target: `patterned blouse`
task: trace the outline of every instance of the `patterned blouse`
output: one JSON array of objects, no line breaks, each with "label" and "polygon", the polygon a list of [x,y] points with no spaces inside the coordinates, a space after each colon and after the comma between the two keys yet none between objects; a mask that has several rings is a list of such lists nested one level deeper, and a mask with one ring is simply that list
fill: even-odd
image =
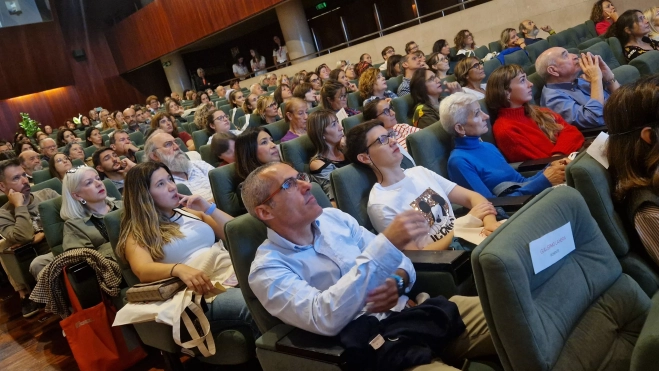
[{"label": "patterned blouse", "polygon": [[[638,46],[624,46],[624,52],[627,62],[628,62],[645,53],[649,51],[642,48]],[[654,40],[647,37],[642,37],[642,41],[649,43],[653,50],[659,50],[659,41]]]}]

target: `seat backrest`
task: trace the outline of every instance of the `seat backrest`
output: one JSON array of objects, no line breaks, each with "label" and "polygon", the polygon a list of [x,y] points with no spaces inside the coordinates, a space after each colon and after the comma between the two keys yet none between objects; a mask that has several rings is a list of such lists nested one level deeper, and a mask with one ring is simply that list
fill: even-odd
[{"label": "seat backrest", "polygon": [[277,86],[268,86],[267,89],[268,92],[274,92],[277,88]]},{"label": "seat backrest", "polygon": [[267,124],[260,115],[256,114],[252,114],[251,113],[250,118],[248,125],[249,128],[253,128]]},{"label": "seat backrest", "polygon": [[208,133],[204,130],[197,130],[192,133],[192,137],[195,148],[199,149],[202,146],[207,144],[209,138]]},{"label": "seat backrest", "polygon": [[[650,299],[630,277],[622,274],[621,267],[591,215],[581,195],[571,187],[559,187],[542,192],[504,223],[472,252],[472,262],[474,277],[486,320],[498,355],[505,370],[523,370],[608,369],[628,369],[632,349],[650,306]],[[534,273],[529,243],[567,224],[571,230],[576,249],[542,271]],[[546,246],[551,254],[567,246],[555,244],[558,240]],[[619,333],[629,334],[629,338],[621,339]],[[584,340],[597,338],[597,342]],[[612,362],[620,363],[615,367]]]},{"label": "seat backrest", "polygon": [[348,94],[347,99],[347,103],[348,107],[357,110],[361,111],[363,108],[363,102],[364,100],[359,93],[359,91],[355,92],[352,92]]},{"label": "seat backrest", "polygon": [[285,136],[289,129],[289,124],[283,119],[271,124],[265,125],[265,127],[271,135],[274,141],[278,143]]},{"label": "seat backrest", "polygon": [[[261,332],[265,333],[273,327],[282,322],[269,314],[263,307],[250,288],[248,278],[251,265],[258,247],[266,240],[267,236],[266,226],[262,222],[248,214],[239,216],[225,224],[225,232],[227,247],[230,253],[233,265],[241,290],[251,314]],[[331,203],[318,184],[313,183],[311,191],[320,206],[324,208],[331,207]]]},{"label": "seat backrest", "polygon": [[545,84],[545,82],[543,78],[537,73],[533,73],[529,75],[528,76],[528,80],[533,83],[532,90],[533,94],[533,98],[536,104],[539,104],[542,93],[542,90]]},{"label": "seat backrest", "polygon": [[[233,115],[233,120],[230,120],[232,124],[233,123],[235,125],[237,124],[239,119],[245,115],[245,113],[242,108],[237,108],[235,114]],[[229,119],[231,119],[232,117],[231,111],[229,114],[228,112]]]},{"label": "seat backrest", "polygon": [[222,110],[228,117],[230,112],[231,108],[230,104],[223,104],[218,107],[218,109]]},{"label": "seat backrest", "polygon": [[32,175],[33,177],[33,182],[35,185],[46,181],[52,178],[53,178],[49,171],[50,170],[46,167],[45,169],[34,171]]},{"label": "seat backrest", "polygon": [[590,19],[584,22],[584,23],[586,26],[591,37],[595,37],[598,36],[596,30],[595,23],[591,20]]},{"label": "seat backrest", "polygon": [[395,93],[402,82],[403,77],[404,76],[400,75],[399,76],[390,78],[386,81],[387,85],[387,90],[389,90]]},{"label": "seat backrest", "polygon": [[535,63],[536,59],[546,50],[550,48],[549,44],[547,40],[539,40],[527,46],[525,50],[528,52],[528,56],[533,63]]},{"label": "seat backrest", "polygon": [[214,156],[211,150],[211,146],[206,144],[201,146],[198,150],[200,154],[202,160],[206,162],[215,167],[217,167],[220,163],[218,159]]},{"label": "seat backrest", "polygon": [[453,82],[457,81],[457,79],[455,75],[453,74],[449,75],[446,76],[446,77],[442,79],[442,81],[447,82]]},{"label": "seat backrest", "polygon": [[60,212],[62,204],[62,196],[41,202],[38,206],[39,213],[46,240],[54,255],[62,253],[63,230],[64,222],[60,216]]},{"label": "seat backrest", "polygon": [[484,80],[482,81],[486,82],[489,77],[494,70],[499,67],[503,65],[501,63],[497,58],[493,58],[489,60],[484,62],[484,71],[486,76]]},{"label": "seat backrest", "polygon": [[627,60],[626,60],[622,45],[621,44],[617,37],[611,37],[606,40],[610,47],[613,54],[620,64],[621,65],[627,64]]},{"label": "seat backrest", "polygon": [[635,58],[628,63],[635,68],[639,71],[642,76],[654,74],[659,72],[659,51],[652,50],[654,51],[649,51]]},{"label": "seat backrest", "polygon": [[495,52],[499,53],[503,50],[499,41],[493,41],[488,44],[489,49],[491,52]]},{"label": "seat backrest", "polygon": [[359,114],[348,117],[342,120],[342,123],[345,134],[346,133],[351,129],[361,123],[364,122],[363,113],[359,113]]},{"label": "seat backrest", "polygon": [[591,46],[603,41],[606,42],[606,39],[601,37],[593,37],[591,38],[586,40],[580,43],[577,47],[579,50],[583,50]]},{"label": "seat backrest", "polygon": [[490,53],[490,51],[487,46],[483,45],[482,45],[479,47],[474,51],[476,56],[478,59],[482,59]]},{"label": "seat backrest", "polygon": [[189,150],[187,146],[183,141],[182,139],[177,137],[175,140],[176,143],[183,152],[188,152]]},{"label": "seat backrest", "polygon": [[571,29],[567,29],[550,36],[546,39],[551,47],[558,47],[569,48],[576,47],[579,43],[577,40],[577,36],[575,31]]},{"label": "seat backrest", "polygon": [[[620,85],[623,85],[634,82],[640,78],[641,74],[639,70],[631,63],[627,65],[622,65],[612,70],[613,74]],[[659,64],[659,61],[654,62]]]},{"label": "seat backrest", "polygon": [[85,157],[86,158],[88,158],[92,156],[94,152],[98,149],[97,147],[92,145],[92,146],[87,147],[83,149]]},{"label": "seat backrest", "polygon": [[614,69],[620,66],[620,64],[615,57],[608,43],[602,41],[590,46],[582,51],[585,53],[590,52],[595,55],[599,55],[602,59],[609,67],[610,69]]},{"label": "seat backrest", "polygon": [[281,144],[280,149],[283,161],[290,163],[298,172],[304,172],[308,174],[310,173],[309,163],[312,157],[316,154],[316,150],[307,134]]},{"label": "seat backrest", "polygon": [[591,38],[593,38],[592,37],[588,28],[585,23],[584,24],[580,24],[570,28],[575,32],[577,40],[577,44],[579,44]]},{"label": "seat backrest", "polygon": [[238,188],[239,183],[241,182],[236,173],[235,162],[209,171],[208,175],[214,200],[219,209],[234,217],[246,213]]},{"label": "seat backrest", "polygon": [[139,130],[129,134],[129,138],[136,146],[140,146],[144,144],[145,142],[144,134],[140,131]]},{"label": "seat backrest", "polygon": [[36,184],[31,187],[31,191],[34,192],[44,189],[48,188],[53,190],[57,192],[57,193],[61,195],[62,189],[62,185],[61,181],[57,178],[51,178],[51,179],[41,182],[38,184]]},{"label": "seat backrest", "polygon": [[505,65],[516,64],[523,67],[530,65],[532,62],[527,54],[525,50],[519,50],[510,54],[504,55],[504,59]]},{"label": "seat backrest", "polygon": [[137,152],[136,151],[135,156],[137,163],[139,163],[143,162],[144,158],[144,150],[141,150]]},{"label": "seat backrest", "polygon": [[448,179],[447,164],[451,151],[454,145],[452,137],[445,131],[440,122],[437,122],[421,130],[411,134],[406,137],[407,149],[415,161],[418,166],[422,166]]},{"label": "seat backrest", "polygon": [[403,123],[412,124],[412,116],[414,112],[413,102],[411,94],[408,94],[401,97],[395,98],[391,101],[391,105],[394,109],[396,113],[396,118],[398,123]]}]

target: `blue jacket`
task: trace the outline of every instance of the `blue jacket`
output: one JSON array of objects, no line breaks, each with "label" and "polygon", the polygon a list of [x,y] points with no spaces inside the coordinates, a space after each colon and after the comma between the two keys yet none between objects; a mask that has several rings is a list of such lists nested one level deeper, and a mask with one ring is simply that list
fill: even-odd
[{"label": "blue jacket", "polygon": [[455,139],[455,148],[451,153],[448,162],[448,171],[449,179],[461,186],[474,191],[487,198],[496,197],[493,191],[495,187],[504,182],[527,183],[505,196],[534,195],[551,186],[551,184],[541,171],[532,177],[526,178],[519,173],[508,164],[503,156],[495,146],[490,143],[483,142],[477,137],[461,137]]}]

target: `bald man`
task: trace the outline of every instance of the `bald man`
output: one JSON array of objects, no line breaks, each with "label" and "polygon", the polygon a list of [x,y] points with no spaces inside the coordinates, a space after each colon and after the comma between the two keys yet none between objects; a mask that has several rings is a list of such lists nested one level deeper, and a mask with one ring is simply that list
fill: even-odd
[{"label": "bald man", "polygon": [[139,131],[144,134],[149,127],[146,124],[138,122],[136,112],[133,108],[128,108],[123,111],[124,120],[128,125],[127,133],[133,133]]},{"label": "bald man", "polygon": [[617,90],[620,86],[611,70],[599,56],[590,53],[578,55],[570,53],[562,47],[555,47],[547,50],[540,55],[535,62],[536,72],[544,79],[546,84],[543,88],[540,105],[549,108],[562,116],[565,121],[581,129],[600,127],[604,125],[603,114],[603,107],[610,94]]},{"label": "bald man", "polygon": [[35,171],[42,170],[43,166],[41,162],[40,155],[36,152],[32,150],[27,150],[22,152],[19,156],[20,165],[24,170],[30,182],[33,183],[32,176]]}]

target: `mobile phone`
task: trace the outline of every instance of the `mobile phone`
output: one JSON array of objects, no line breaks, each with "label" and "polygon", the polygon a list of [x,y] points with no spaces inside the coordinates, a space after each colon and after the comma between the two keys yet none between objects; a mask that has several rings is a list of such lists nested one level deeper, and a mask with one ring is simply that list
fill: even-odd
[{"label": "mobile phone", "polygon": [[95,108],[96,112],[100,112],[102,109],[102,107],[99,107]]}]

